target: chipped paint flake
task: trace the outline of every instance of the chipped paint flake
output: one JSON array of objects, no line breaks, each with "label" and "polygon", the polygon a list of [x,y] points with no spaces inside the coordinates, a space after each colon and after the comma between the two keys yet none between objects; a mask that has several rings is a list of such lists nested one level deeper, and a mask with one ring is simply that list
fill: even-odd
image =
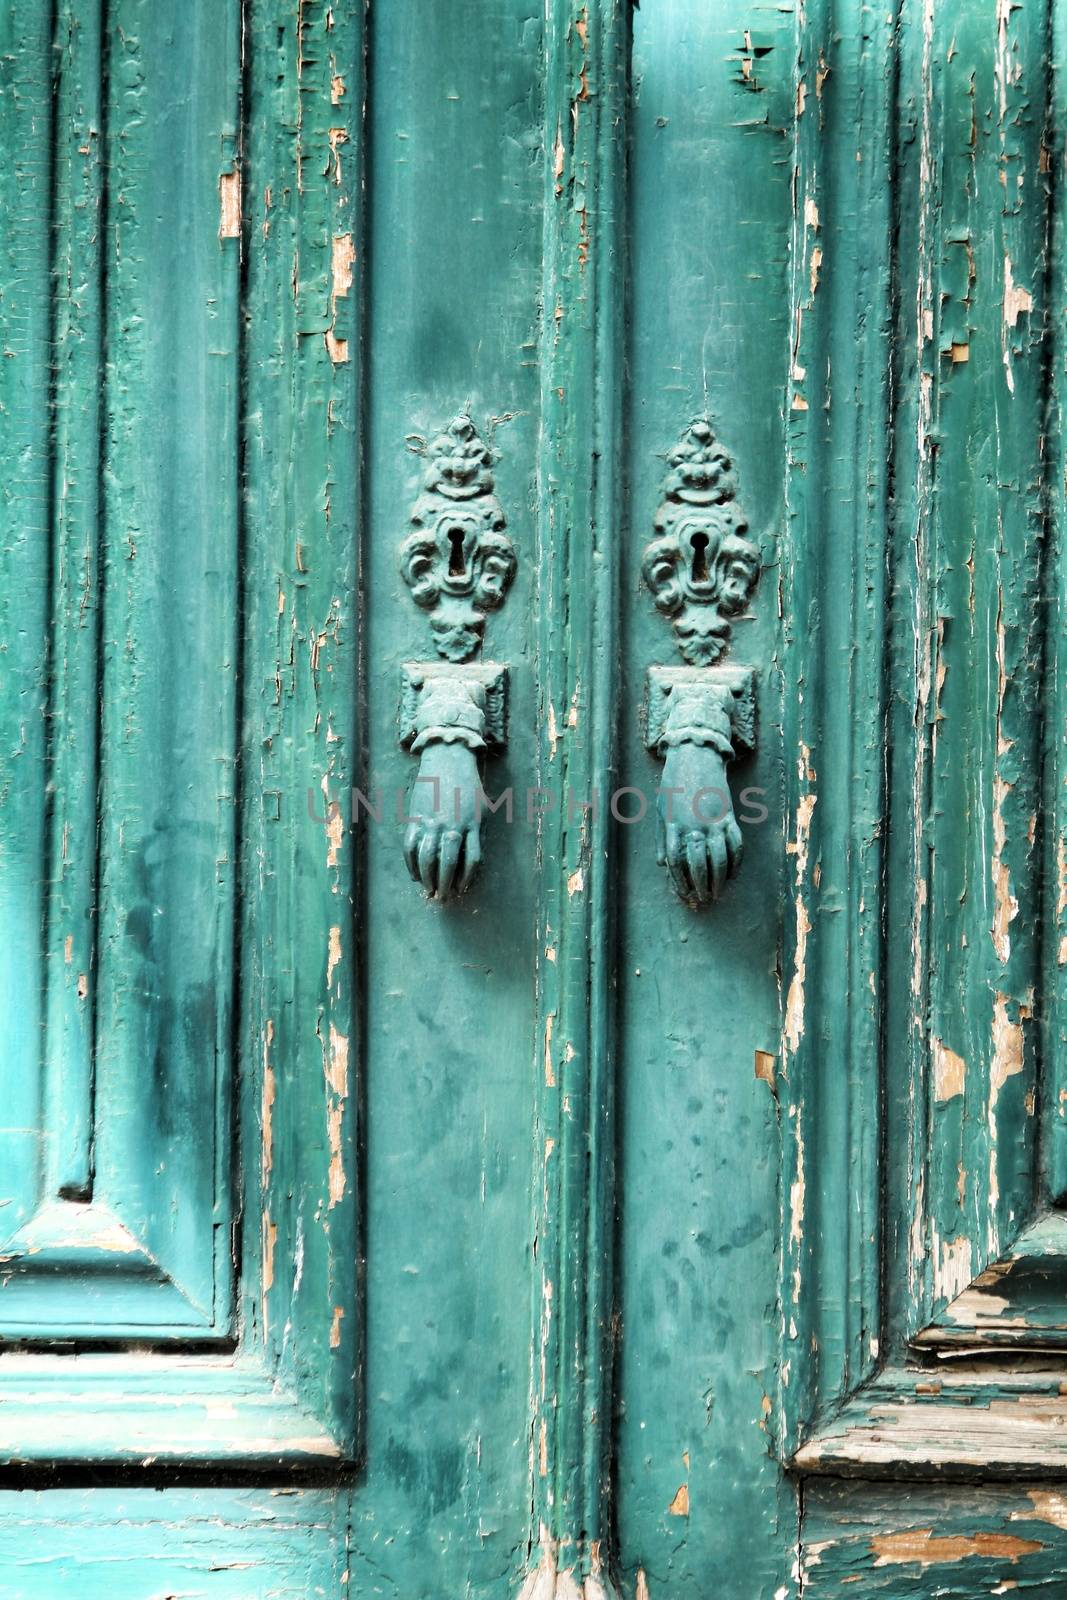
[{"label": "chipped paint flake", "polygon": [[335,971],[342,958],[341,935],[340,926],[334,924],[329,931],[326,981],[327,989],[332,989]]},{"label": "chipped paint flake", "polygon": [[264,1188],[269,1179],[273,1163],[273,1110],[276,1098],[276,1080],[274,1068],[269,1056],[274,1038],[274,1025],[272,1020],[268,1019],[264,1033],[263,1052],[263,1079],[261,1091],[261,1176]]},{"label": "chipped paint flake", "polygon": [[239,166],[235,166],[231,172],[221,174],[219,179],[220,217],[218,235],[220,239],[241,238],[241,174]]},{"label": "chipped paint flake", "polygon": [[1015,1563],[1023,1556],[1039,1552],[1044,1546],[1039,1542],[999,1533],[981,1532],[970,1535],[937,1535],[931,1527],[873,1537],[870,1547],[877,1567],[899,1564],[917,1564],[921,1567],[959,1562],[972,1557],[982,1557]]},{"label": "chipped paint flake", "polygon": [[773,1089],[775,1085],[775,1069],[776,1059],[774,1055],[766,1051],[756,1050],[754,1058],[754,1075],[757,1080],[764,1081]]},{"label": "chipped paint flake", "polygon": [[943,1103],[965,1093],[966,1064],[962,1057],[935,1038],[933,1042],[933,1059],[935,1100],[939,1103]]},{"label": "chipped paint flake", "polygon": [[690,1506],[689,1487],[687,1483],[683,1483],[678,1489],[668,1509],[668,1515],[679,1517],[688,1517],[690,1513]]},{"label": "chipped paint flake", "polygon": [[[274,1259],[277,1236],[277,1227],[265,1213],[262,1220],[262,1287],[265,1295],[274,1285]],[[264,1318],[266,1321],[266,1307],[264,1307]]]},{"label": "chipped paint flake", "polygon": [[[339,802],[327,800],[325,832],[327,839],[327,848],[326,865],[332,868],[337,866],[344,841],[344,822]],[[324,796],[328,796],[328,780],[324,777],[322,787]]]},{"label": "chipped paint flake", "polygon": [[331,156],[331,162],[333,182],[339,186],[342,181],[341,158],[340,152],[343,145],[349,142],[348,130],[344,127],[330,127],[328,135],[328,139]]},{"label": "chipped paint flake", "polygon": [[333,236],[331,258],[332,305],[335,313],[337,299],[347,297],[353,286],[353,269],[356,257],[352,233],[346,233]]},{"label": "chipped paint flake", "polygon": [[326,1073],[327,1083],[331,1093],[343,1099],[348,1093],[349,1039],[331,1023],[329,1027],[329,1047]]},{"label": "chipped paint flake", "polygon": [[973,1245],[971,1239],[962,1235],[947,1241],[939,1240],[935,1228],[933,1238],[933,1273],[935,1298],[952,1302],[967,1288],[973,1276]]},{"label": "chipped paint flake", "polygon": [[327,1133],[330,1156],[328,1179],[328,1207],[331,1211],[342,1199],[346,1191],[347,1179],[343,1161],[342,1142],[342,1130],[344,1107],[342,1103],[332,1103],[327,1108]]},{"label": "chipped paint flake", "polygon": [[1021,314],[1031,312],[1033,308],[1033,297],[1029,290],[1014,283],[1012,262],[1006,254],[1004,261],[1004,280],[1003,319],[1006,327],[1014,329]]},{"label": "chipped paint flake", "polygon": [[[812,930],[803,896],[803,891],[807,875],[810,829],[817,798],[813,792],[802,797],[797,809],[795,838],[786,845],[787,853],[796,857],[796,890],[795,900],[796,931],[793,961],[793,973],[788,992],[785,1012],[784,1037],[787,1054],[796,1053],[804,1033],[804,1019],[807,941]],[[806,778],[808,757],[804,753],[801,758],[801,777]]]},{"label": "chipped paint flake", "polygon": [[560,737],[557,722],[554,705],[550,702],[548,707],[547,728],[547,734],[551,759],[555,758]]},{"label": "chipped paint flake", "polygon": [[349,1040],[331,1021],[328,1032],[328,1046],[324,1053],[324,1070],[328,1095],[326,1111],[329,1158],[328,1181],[328,1208],[332,1210],[341,1200],[346,1192],[347,1180],[343,1156],[343,1122],[348,1093]]},{"label": "chipped paint flake", "polygon": [[796,1145],[796,1172],[790,1186],[790,1245],[799,1248],[803,1241],[803,1225],[806,1201],[805,1153],[803,1138],[798,1130]]},{"label": "chipped paint flake", "polygon": [[552,1043],[555,1020],[555,1012],[548,1012],[545,1021],[544,1050],[544,1067],[545,1083],[547,1087],[556,1087],[554,1068]]},{"label": "chipped paint flake", "polygon": [[1011,953],[1010,926],[1018,914],[1019,904],[1012,890],[1010,872],[1004,856],[1007,839],[1004,804],[1012,786],[996,773],[993,782],[993,814],[992,818],[994,847],[991,864],[991,873],[994,891],[994,911],[991,929],[991,936],[998,959],[1006,965]]},{"label": "chipped paint flake", "polygon": [[1067,1494],[1063,1490],[1036,1488],[1027,1490],[1032,1509],[1030,1513],[1020,1510],[1010,1513],[1010,1521],[1019,1521],[1040,1520],[1067,1532]]},{"label": "chipped paint flake", "polygon": [[990,1115],[994,1111],[1002,1088],[1009,1078],[1022,1073],[1024,1065],[1024,1032],[1021,1022],[1012,1022],[1008,1015],[1009,996],[997,992],[994,1003],[993,1036],[994,1050],[990,1078]]}]

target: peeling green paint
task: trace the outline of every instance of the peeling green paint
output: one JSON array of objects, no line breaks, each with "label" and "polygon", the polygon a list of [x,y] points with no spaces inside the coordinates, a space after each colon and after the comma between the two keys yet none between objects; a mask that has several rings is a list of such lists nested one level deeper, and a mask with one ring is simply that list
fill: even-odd
[{"label": "peeling green paint", "polygon": [[[896,11],[816,0],[794,10],[609,0],[239,0],[171,7],[140,0],[54,0],[0,14],[0,927],[0,1331],[0,1587],[7,1593],[421,1596],[791,1600],[856,1584],[870,1594],[1035,1592],[1061,1581],[1064,1455],[1064,836],[1061,7],[907,2]],[[430,442],[459,413],[486,439],[517,565],[507,604],[486,619],[486,660],[507,665],[508,743],[485,770],[515,814],[492,816],[479,878],[446,906],[408,880],[392,798],[411,781],[398,733],[398,683],[428,638],[396,565]],[[705,914],[672,896],[655,853],[655,765],[642,721],[648,670],[675,659],[641,575],[670,449],[699,418],[728,452],[762,573],[730,643],[759,720],[729,779],[767,812],[746,827],[744,867]],[[630,827],[607,804],[620,786],[653,801]]]}]

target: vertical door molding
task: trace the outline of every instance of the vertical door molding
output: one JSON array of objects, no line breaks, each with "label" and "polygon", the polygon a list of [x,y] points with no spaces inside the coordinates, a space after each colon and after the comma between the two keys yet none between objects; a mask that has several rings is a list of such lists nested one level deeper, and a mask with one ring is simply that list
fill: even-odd
[{"label": "vertical door molding", "polygon": [[53,234],[53,521],[48,784],[49,812],[44,1111],[46,1203],[87,1202],[92,1198],[93,1169],[95,970],[101,639],[100,529],[102,488],[101,429],[104,347],[106,121],[103,0],[82,8],[66,0],[55,17],[57,57],[52,214]]},{"label": "vertical door molding", "polygon": [[608,1594],[611,1521],[609,1481],[612,1381],[614,1120],[612,1018],[614,992],[608,808],[615,770],[623,313],[623,200],[630,8],[620,0],[553,0],[546,14],[545,201],[539,545],[538,657],[541,664],[539,782],[544,792],[537,847],[542,876],[539,915],[536,1196],[531,1455],[533,1524],[526,1596]]},{"label": "vertical door molding", "polygon": [[[5,287],[0,304],[0,336],[6,356],[0,360],[0,411],[4,420],[4,491],[0,499],[0,637],[3,641],[4,713],[0,722],[0,913],[5,928],[43,928],[46,902],[41,869],[48,829],[44,803],[49,670],[48,653],[51,550],[51,455],[39,446],[50,430],[52,222],[50,203],[54,126],[60,100],[54,106],[53,7],[44,4],[24,12],[8,8],[0,14],[0,53],[5,63],[5,91],[0,107],[0,136],[11,155],[0,172],[0,197],[5,223],[0,240],[0,273]],[[8,998],[6,1056],[16,1067],[4,1089],[4,1127],[0,1132],[0,1169],[5,1173],[5,1233],[32,1214],[39,1182],[39,1134],[45,964],[40,939],[31,936],[0,940],[0,994]]]},{"label": "vertical door molding", "polygon": [[888,346],[892,325],[892,118],[895,102],[894,25],[891,17],[818,0],[798,13],[797,34],[785,526],[782,555],[786,892],[782,990],[783,1229],[781,1430],[788,1451],[811,1414],[874,1370],[880,1333],[878,1164],[881,1030],[885,671],[887,633],[890,382]]},{"label": "vertical door molding", "polygon": [[[800,690],[785,713],[796,918],[787,917],[783,1075],[788,1085],[783,1193],[784,1452],[805,1472],[965,1476],[1064,1471],[1062,1365],[1067,1228],[1053,1204],[1063,1191],[1059,1030],[1062,684],[1057,665],[1061,608],[1058,338],[1062,203],[1051,174],[1062,161],[1062,126],[1045,13],[1013,10],[987,31],[962,3],[934,13],[916,2],[890,18],[819,0],[799,24],[789,496],[791,553],[784,604],[786,682]],[[1003,1359],[1012,1345],[1050,1356],[1044,1369]]]},{"label": "vertical door molding", "polygon": [[[236,0],[168,24],[137,0],[65,0],[48,9],[49,39],[12,38],[16,79],[41,49],[53,115],[32,134],[52,157],[46,170],[25,169],[49,224],[50,347],[27,349],[22,382],[35,399],[40,362],[49,376],[48,410],[26,447],[42,464],[45,568],[26,569],[25,582],[39,584],[48,620],[28,633],[44,668],[41,766],[12,773],[18,790],[33,794],[48,838],[22,831],[17,849],[47,885],[40,916],[31,917],[29,896],[10,908],[12,941],[30,949],[43,929],[45,1025],[17,1038],[6,1058],[0,1168],[4,1176],[0,1337],[19,1342],[145,1338],[217,1342],[233,1335],[228,1136],[232,1065],[236,736],[238,243],[217,235],[219,168],[210,140],[232,146],[240,107],[240,8]],[[196,85],[167,123],[146,113],[180,59]],[[28,972],[6,963],[0,977],[12,1011],[37,1009]],[[4,304],[5,344],[19,360],[19,293]],[[186,260],[182,275],[154,270],[177,248]],[[173,147],[183,141],[197,156],[173,165]]]},{"label": "vertical door molding", "polygon": [[[167,10],[144,0],[62,0],[34,17],[0,22],[4,132],[17,152],[8,207],[23,260],[0,295],[0,397],[14,450],[0,614],[11,708],[0,756],[0,786],[12,789],[0,836],[0,901],[25,947],[0,957],[0,991],[11,1014],[26,1013],[1,1070],[0,1463],[347,1464],[355,1457],[360,1355],[355,1137],[358,1045],[352,839],[323,798],[354,783],[358,758],[359,407],[362,383],[364,8],[361,0],[291,6],[257,0]],[[26,930],[46,930],[48,990],[40,948]]]},{"label": "vertical door molding", "polygon": [[356,1447],[361,1352],[356,1129],[360,1072],[355,842],[340,801],[359,779],[361,725],[359,565],[362,551],[361,431],[366,267],[364,210],[365,6],[310,0],[295,10],[279,0],[246,0],[247,323],[244,367],[245,609],[241,1035],[245,1169],[241,1312],[247,1341],[349,1458]]},{"label": "vertical door molding", "polygon": [[1067,1197],[1067,983],[1063,982],[1067,959],[1067,653],[1062,645],[1067,635],[1067,475],[1064,429],[1067,425],[1067,341],[1063,333],[1067,311],[1067,218],[1062,197],[1067,161],[1067,9],[1061,2],[1051,6],[1049,109],[1045,133],[1054,190],[1048,247],[1046,339],[1050,341],[1048,409],[1044,432],[1048,530],[1044,674],[1046,703],[1044,765],[1044,874],[1045,878],[1043,976],[1045,995],[1043,1058],[1049,1079],[1042,1098],[1042,1130],[1044,1175],[1050,1197],[1062,1205]]}]

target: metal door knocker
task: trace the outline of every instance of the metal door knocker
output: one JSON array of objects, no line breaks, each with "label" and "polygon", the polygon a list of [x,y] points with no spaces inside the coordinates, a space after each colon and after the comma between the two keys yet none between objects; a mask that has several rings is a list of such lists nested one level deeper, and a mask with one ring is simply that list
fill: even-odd
[{"label": "metal door knocker", "polygon": [[720,665],[729,647],[732,622],[748,602],[760,572],[759,556],[737,503],[732,464],[705,418],[694,422],[669,454],[663,501],[655,518],[656,536],[643,553],[643,576],[658,609],[671,619],[685,667],[650,667],[646,711],[646,742],[651,752],[665,763],[658,801],[658,857],[679,896],[696,907],[716,900],[741,863],[743,845],[726,774],[726,763],[755,747],[756,700],[754,668]]},{"label": "metal door knocker", "polygon": [[400,742],[421,760],[409,803],[404,852],[410,875],[435,899],[446,902],[470,887],[480,862],[481,770],[487,754],[502,751],[506,743],[507,671],[503,665],[480,660],[487,614],[503,605],[517,566],[500,501],[495,497],[491,455],[468,416],[459,414],[431,444],[424,487],[411,512],[411,531],[399,546],[399,568],[417,606],[428,612],[433,643],[440,660],[408,662],[401,669]]}]

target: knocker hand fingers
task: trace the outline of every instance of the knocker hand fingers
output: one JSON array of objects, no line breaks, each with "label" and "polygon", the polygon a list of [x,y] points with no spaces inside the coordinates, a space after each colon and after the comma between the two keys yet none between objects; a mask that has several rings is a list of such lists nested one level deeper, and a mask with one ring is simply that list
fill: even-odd
[{"label": "knocker hand fingers", "polygon": [[738,871],[742,862],[744,850],[744,842],[742,833],[735,819],[731,814],[726,820],[723,828],[728,860],[728,876],[733,877]]},{"label": "knocker hand fingers", "polygon": [[437,873],[439,829],[431,825],[423,834],[418,850],[418,877],[427,893],[433,895],[437,886]]},{"label": "knocker hand fingers", "polygon": [[699,904],[705,904],[710,900],[708,866],[708,849],[706,837],[702,830],[693,830],[688,834],[686,858],[694,897]]},{"label": "knocker hand fingers", "polygon": [[481,860],[480,835],[478,828],[474,826],[465,836],[464,860],[458,888],[460,893],[466,891],[472,881]]},{"label": "knocker hand fingers", "polygon": [[404,855],[408,870],[412,878],[417,884],[420,880],[419,857],[419,849],[423,832],[423,824],[420,818],[411,822],[405,833],[404,844]]},{"label": "knocker hand fingers", "polygon": [[725,837],[718,828],[710,833],[708,840],[708,849],[711,862],[712,876],[712,897],[717,900],[724,889],[728,874],[728,855]]},{"label": "knocker hand fingers", "polygon": [[666,832],[666,824],[662,812],[657,809],[656,820],[656,857],[658,865],[665,866],[667,859]]},{"label": "knocker hand fingers", "polygon": [[443,900],[450,898],[464,840],[462,834],[458,829],[449,829],[443,834],[441,841],[436,890],[438,899]]},{"label": "knocker hand fingers", "polygon": [[675,890],[682,899],[688,899],[692,892],[692,886],[688,874],[685,858],[685,840],[681,829],[676,823],[667,824],[665,845],[666,863],[668,872]]}]

